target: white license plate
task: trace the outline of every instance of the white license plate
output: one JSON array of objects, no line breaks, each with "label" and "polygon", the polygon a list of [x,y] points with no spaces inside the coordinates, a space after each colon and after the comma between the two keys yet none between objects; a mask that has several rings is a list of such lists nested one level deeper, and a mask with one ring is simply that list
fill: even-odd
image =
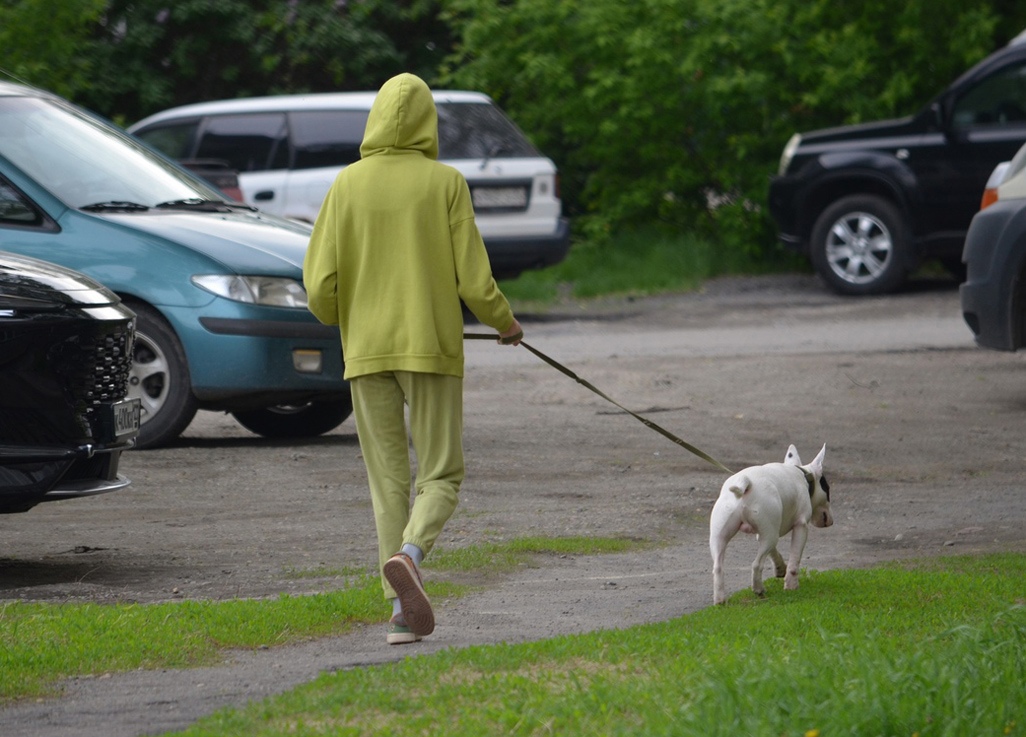
[{"label": "white license plate", "polygon": [[527,189],[523,187],[475,187],[472,196],[475,209],[500,208],[527,208]]},{"label": "white license plate", "polygon": [[119,438],[128,435],[137,433],[140,426],[141,404],[139,398],[121,400],[112,404],[113,422],[115,437]]}]

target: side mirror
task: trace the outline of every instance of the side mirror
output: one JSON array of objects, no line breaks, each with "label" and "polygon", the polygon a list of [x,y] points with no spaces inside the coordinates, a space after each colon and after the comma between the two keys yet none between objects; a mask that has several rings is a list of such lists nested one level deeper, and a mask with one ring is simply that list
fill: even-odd
[{"label": "side mirror", "polygon": [[946,140],[951,143],[965,143],[968,139],[968,131],[964,128],[950,126],[946,118],[943,104],[938,100],[930,104],[929,113],[931,126],[943,134]]}]

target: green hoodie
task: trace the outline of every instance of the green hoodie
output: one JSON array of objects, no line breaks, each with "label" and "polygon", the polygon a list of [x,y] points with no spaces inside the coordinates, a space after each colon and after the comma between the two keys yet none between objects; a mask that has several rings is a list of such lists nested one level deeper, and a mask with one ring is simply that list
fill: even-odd
[{"label": "green hoodie", "polygon": [[373,102],[361,148],[361,160],[341,170],[323,202],[305,258],[304,275],[310,310],[322,323],[340,325],[347,379],[385,371],[399,370],[462,376],[464,363],[462,301],[481,322],[502,333],[513,324],[512,310],[493,279],[485,247],[476,226],[469,188],[460,172],[436,161],[438,149],[437,114],[429,87],[415,75],[401,73],[384,84]]}]

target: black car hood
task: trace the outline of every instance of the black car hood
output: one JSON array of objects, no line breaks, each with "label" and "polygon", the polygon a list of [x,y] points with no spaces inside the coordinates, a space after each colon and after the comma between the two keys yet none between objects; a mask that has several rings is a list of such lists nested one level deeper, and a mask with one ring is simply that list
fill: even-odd
[{"label": "black car hood", "polygon": [[919,116],[908,116],[901,118],[817,130],[801,133],[802,144],[821,144],[838,140],[846,142],[884,138],[906,134],[918,129]]},{"label": "black car hood", "polygon": [[25,305],[25,303],[94,306],[118,304],[120,300],[113,292],[84,274],[48,262],[0,251],[0,309],[12,308],[17,304]]}]

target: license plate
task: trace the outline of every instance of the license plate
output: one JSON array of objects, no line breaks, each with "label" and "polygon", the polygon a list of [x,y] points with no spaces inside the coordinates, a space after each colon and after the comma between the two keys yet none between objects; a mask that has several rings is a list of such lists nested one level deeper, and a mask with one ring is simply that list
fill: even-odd
[{"label": "license plate", "polygon": [[138,398],[115,401],[111,406],[113,418],[114,437],[119,438],[138,433],[140,425],[141,403]]},{"label": "license plate", "polygon": [[527,189],[523,187],[476,187],[473,191],[472,196],[475,209],[502,208],[526,208],[528,203],[527,198]]}]

